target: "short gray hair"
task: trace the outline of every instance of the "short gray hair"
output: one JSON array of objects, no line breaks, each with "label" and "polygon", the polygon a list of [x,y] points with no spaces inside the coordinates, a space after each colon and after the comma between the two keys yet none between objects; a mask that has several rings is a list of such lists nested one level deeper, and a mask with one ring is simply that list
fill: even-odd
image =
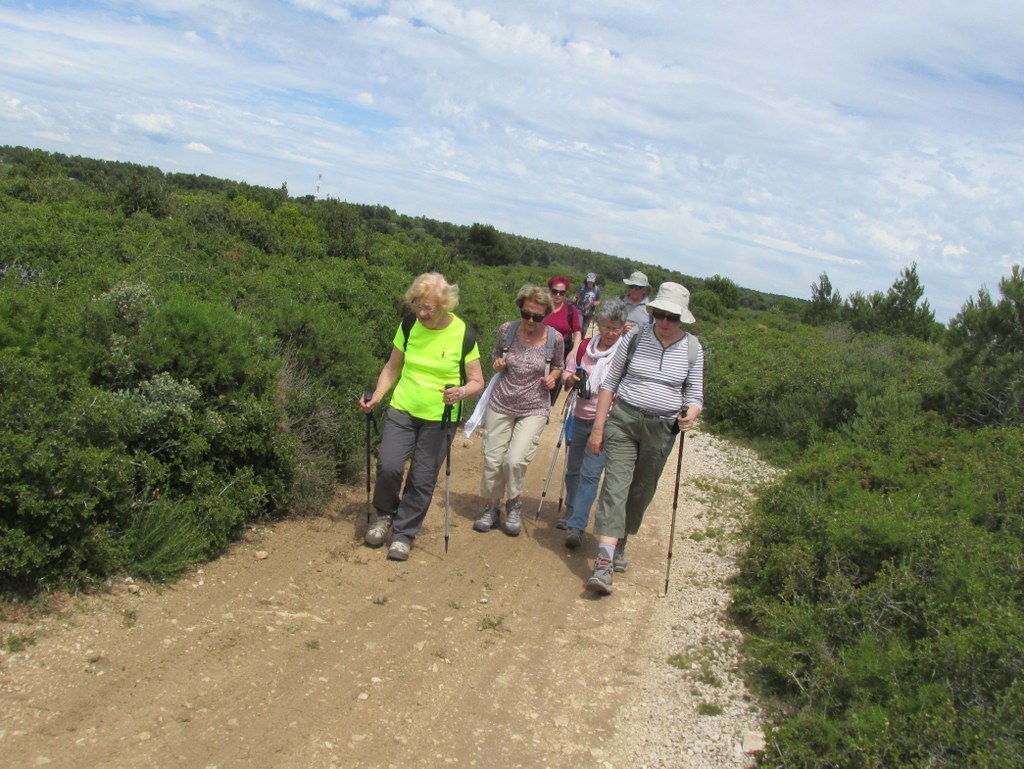
[{"label": "short gray hair", "polygon": [[628,312],[626,305],[622,300],[616,299],[611,299],[599,305],[596,312],[595,319],[597,322],[606,321],[614,321],[625,324]]}]

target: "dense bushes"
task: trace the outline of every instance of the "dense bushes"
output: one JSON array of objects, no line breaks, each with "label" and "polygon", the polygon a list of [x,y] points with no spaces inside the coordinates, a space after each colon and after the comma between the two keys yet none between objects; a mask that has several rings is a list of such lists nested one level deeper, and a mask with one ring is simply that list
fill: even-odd
[{"label": "dense bushes", "polygon": [[815,446],[788,477],[764,496],[750,531],[751,545],[744,557],[734,612],[756,631],[750,635],[754,669],[766,691],[784,700],[775,745],[762,764],[773,766],[1008,766],[1018,764],[1024,744],[1019,682],[1024,666],[1024,638],[1022,536],[1024,471],[1017,459],[1024,448],[1024,434],[1003,429],[971,433],[944,425],[936,416],[921,414],[893,421],[890,414],[858,421],[847,438]]},{"label": "dense bushes", "polygon": [[940,347],[910,338],[858,335],[841,326],[815,327],[745,313],[736,318],[718,323],[712,332],[702,336],[707,358],[706,386],[709,399],[708,419],[723,432],[761,439],[767,448],[781,458],[797,455],[814,442],[872,407],[871,400],[891,390],[916,393],[925,404],[933,407],[945,394],[944,355]]},{"label": "dense bushes", "polygon": [[[460,314],[476,326],[486,350],[500,322],[514,316],[513,296],[524,282],[542,283],[548,275],[519,265],[479,268],[457,256],[467,229],[401,217],[385,207],[355,207],[335,201],[292,200],[281,190],[20,149],[0,148],[0,519],[0,591],[30,590],[67,581],[87,581],[124,568],[149,576],[166,577],[221,550],[248,520],[287,512],[320,510],[338,482],[362,473],[364,419],[354,401],[375,380],[403,312],[402,294],[417,273],[438,269],[463,286]],[[511,253],[527,242],[509,235],[502,243]],[[530,241],[538,254],[548,246]]]},{"label": "dense bushes", "polygon": [[[1024,432],[1008,418],[1003,426],[971,431],[955,419],[968,390],[947,377],[951,361],[940,346],[897,335],[858,334],[841,325],[808,327],[756,317],[723,323],[703,336],[708,353],[708,417],[730,433],[759,438],[771,452],[793,465],[785,479],[763,493],[747,531],[751,544],[741,560],[732,612],[748,629],[748,658],[752,675],[775,708],[769,748],[759,759],[762,766],[839,767],[1016,766],[1024,755],[1021,676],[1024,659]],[[1004,363],[1014,356],[1015,331],[988,335],[985,350],[1004,350]],[[970,380],[977,382],[999,370],[986,361]]]}]

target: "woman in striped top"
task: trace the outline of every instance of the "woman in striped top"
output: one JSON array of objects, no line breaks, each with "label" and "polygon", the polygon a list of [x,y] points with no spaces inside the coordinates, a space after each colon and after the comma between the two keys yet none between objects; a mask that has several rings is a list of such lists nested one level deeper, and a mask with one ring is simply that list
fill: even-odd
[{"label": "woman in striped top", "polygon": [[[625,546],[627,535],[637,533],[679,431],[691,430],[703,408],[703,352],[695,336],[686,333],[682,324],[696,322],[688,308],[689,291],[679,283],[665,282],[647,308],[654,321],[631,332],[638,335],[635,346],[625,340],[612,361],[600,389],[594,424],[587,444],[590,452],[606,451],[605,478],[597,508],[595,531],[600,543],[594,570],[586,588],[605,595],[612,592],[612,571],[626,571]],[[614,396],[615,408],[608,414]]]}]

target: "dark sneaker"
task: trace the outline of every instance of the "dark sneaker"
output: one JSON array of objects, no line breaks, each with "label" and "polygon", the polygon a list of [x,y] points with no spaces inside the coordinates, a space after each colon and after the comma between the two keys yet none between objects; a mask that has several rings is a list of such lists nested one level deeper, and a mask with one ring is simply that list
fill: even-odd
[{"label": "dark sneaker", "polygon": [[622,573],[626,571],[628,566],[625,554],[626,538],[621,538],[617,542],[613,558],[613,567],[615,572]]},{"label": "dark sneaker", "polygon": [[391,516],[377,516],[376,520],[369,527],[364,537],[364,541],[368,546],[375,547],[380,547],[387,540],[391,533],[392,525],[392,520]]},{"label": "dark sneaker", "polygon": [[509,536],[519,536],[521,529],[521,512],[522,504],[520,499],[515,501],[509,501],[506,506],[506,510],[505,533]]},{"label": "dark sneaker", "polygon": [[390,545],[387,555],[387,559],[395,561],[404,561],[408,560],[409,554],[411,549],[411,545],[403,541],[397,540]]},{"label": "dark sneaker", "polygon": [[500,509],[489,503],[485,505],[483,513],[473,524],[473,529],[479,532],[488,532],[500,522]]},{"label": "dark sneaker", "polygon": [[565,546],[570,549],[575,549],[582,544],[583,531],[577,528],[569,528],[565,541]]},{"label": "dark sneaker", "polygon": [[611,561],[599,558],[595,563],[594,571],[586,584],[586,589],[605,595],[611,594],[613,588],[613,566]]},{"label": "dark sneaker", "polygon": [[559,518],[556,523],[556,528],[559,529],[564,530],[568,528],[568,518]]}]

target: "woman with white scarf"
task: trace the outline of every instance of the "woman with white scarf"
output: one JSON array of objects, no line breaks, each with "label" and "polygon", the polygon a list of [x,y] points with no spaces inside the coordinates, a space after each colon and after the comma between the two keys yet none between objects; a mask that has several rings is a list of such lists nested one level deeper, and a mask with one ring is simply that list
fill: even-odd
[{"label": "woman with white scarf", "polygon": [[572,549],[581,545],[583,534],[588,526],[591,508],[596,498],[605,462],[604,451],[597,454],[587,451],[588,439],[595,420],[599,389],[609,364],[623,338],[628,308],[622,300],[612,300],[598,306],[596,317],[599,333],[593,337],[582,341],[570,354],[562,379],[566,389],[577,388],[582,378],[576,374],[578,364],[586,372],[584,389],[592,395],[588,399],[577,393],[573,416],[573,428],[569,445],[565,476],[566,494],[566,516],[558,521],[558,528],[568,528],[565,546]]}]

